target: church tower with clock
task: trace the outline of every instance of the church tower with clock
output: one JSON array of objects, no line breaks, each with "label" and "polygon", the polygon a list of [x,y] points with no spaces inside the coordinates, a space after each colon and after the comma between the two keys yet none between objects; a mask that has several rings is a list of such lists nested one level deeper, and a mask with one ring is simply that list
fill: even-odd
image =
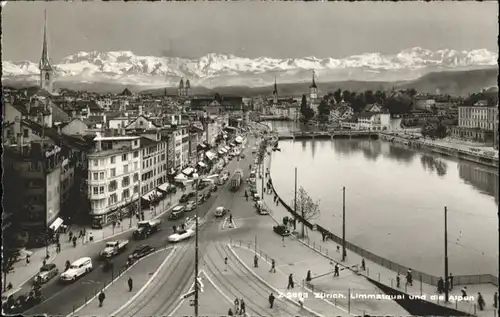
[{"label": "church tower with clock", "polygon": [[42,55],[39,63],[40,77],[40,88],[46,91],[51,94],[53,93],[53,80],[54,72],[49,60],[48,52],[47,37],[47,16],[45,11],[44,28]]}]

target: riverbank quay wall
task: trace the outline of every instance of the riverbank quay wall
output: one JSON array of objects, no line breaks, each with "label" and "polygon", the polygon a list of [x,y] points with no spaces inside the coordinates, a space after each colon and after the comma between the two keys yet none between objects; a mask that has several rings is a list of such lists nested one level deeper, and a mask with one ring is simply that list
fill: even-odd
[{"label": "riverbank quay wall", "polygon": [[338,131],[334,132],[317,132],[313,133],[305,132],[304,133],[298,132],[287,134],[282,134],[278,135],[278,140],[291,140],[314,139],[345,139],[358,138],[375,139],[375,140],[379,138],[379,135],[380,134],[366,131]]},{"label": "riverbank quay wall", "polygon": [[436,144],[432,144],[418,140],[413,140],[402,137],[384,133],[380,133],[378,139],[394,143],[401,144],[417,149],[422,150],[427,150],[439,154],[473,162],[480,164],[498,168],[499,166],[499,161],[497,158],[485,156],[478,153],[467,151],[461,149],[457,149]]},{"label": "riverbank quay wall", "polygon": [[[347,249],[359,255],[364,258],[395,272],[405,275],[410,267],[404,266],[377,255],[347,241],[345,243]],[[270,176],[272,191],[277,196],[279,201],[289,213],[311,230],[312,230],[315,225],[317,231],[326,235],[329,239],[338,244],[342,245],[342,238],[334,234],[320,225],[312,223],[305,219],[286,203],[277,192]],[[453,283],[455,285],[482,284],[486,284],[490,283],[494,285],[498,286],[498,277],[488,274],[462,275],[454,276]],[[416,270],[412,268],[414,279],[421,281],[424,283],[437,286],[439,278],[435,276]]]}]

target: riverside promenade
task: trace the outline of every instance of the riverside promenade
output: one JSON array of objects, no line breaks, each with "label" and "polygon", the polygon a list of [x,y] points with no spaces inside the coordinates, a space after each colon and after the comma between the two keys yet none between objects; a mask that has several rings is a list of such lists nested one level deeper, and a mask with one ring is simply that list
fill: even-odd
[{"label": "riverside promenade", "polygon": [[[407,286],[405,282],[405,277],[406,271],[400,272],[401,286],[398,290],[410,295],[426,296],[427,301],[443,306],[479,316],[495,317],[498,315],[493,306],[494,293],[499,290],[494,284],[471,284],[467,285],[467,296],[473,296],[474,298],[466,301],[456,300],[451,300],[447,303],[437,296],[437,287],[420,281],[418,276],[413,276],[414,281],[412,286]],[[363,258],[357,254],[347,250],[347,261],[341,262],[341,252],[336,252],[338,244],[330,240],[322,241],[322,235],[318,232],[307,229],[307,235],[305,239],[301,239],[296,236],[295,239],[324,257],[334,262],[340,263],[341,266],[357,271],[354,267],[360,268],[361,262]],[[393,271],[366,259],[365,260],[366,271],[358,271],[361,275],[395,289],[397,272]],[[280,201],[277,205],[274,201],[274,193],[270,195],[264,195],[263,199],[276,222],[280,221],[286,216],[292,216]],[[484,310],[482,312],[477,305],[477,296],[480,291],[486,303]],[[453,288],[449,295],[457,297],[461,295],[462,285]],[[322,285],[317,285],[316,290],[321,289]],[[301,224],[297,223],[297,228],[300,228]],[[261,182],[257,182],[260,186]]]}]

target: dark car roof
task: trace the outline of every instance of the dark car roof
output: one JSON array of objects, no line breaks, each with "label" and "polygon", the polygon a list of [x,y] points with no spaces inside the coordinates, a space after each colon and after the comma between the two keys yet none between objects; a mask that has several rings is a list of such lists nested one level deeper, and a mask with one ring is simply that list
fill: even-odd
[{"label": "dark car roof", "polygon": [[47,264],[43,266],[42,266],[40,270],[43,271],[47,271],[52,269],[56,267],[56,265],[52,263],[48,263],[50,264]]},{"label": "dark car roof", "polygon": [[137,247],[136,248],[134,251],[134,252],[138,251],[142,251],[143,250],[152,247],[149,245],[141,245]]}]

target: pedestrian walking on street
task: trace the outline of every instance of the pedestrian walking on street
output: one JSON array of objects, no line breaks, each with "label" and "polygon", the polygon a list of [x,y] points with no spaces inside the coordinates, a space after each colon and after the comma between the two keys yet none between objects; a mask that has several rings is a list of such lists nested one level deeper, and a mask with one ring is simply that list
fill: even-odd
[{"label": "pedestrian walking on street", "polygon": [[42,266],[45,266],[46,264],[46,259],[44,259],[42,263]]},{"label": "pedestrian walking on street", "polygon": [[336,250],[337,253],[340,253],[340,247],[341,246],[337,245]]},{"label": "pedestrian walking on street", "polygon": [[290,273],[288,278],[288,282],[287,289],[294,288],[293,274],[291,273]]},{"label": "pedestrian walking on street", "polygon": [[258,268],[258,257],[256,253],[254,256],[254,268]]},{"label": "pedestrian walking on street", "polygon": [[274,258],[273,260],[272,258],[271,264],[271,268],[269,272],[276,273],[275,262]]},{"label": "pedestrian walking on street", "polygon": [[59,241],[58,241],[56,245],[56,253],[60,253],[61,251],[61,245]]},{"label": "pedestrian walking on street", "polygon": [[326,238],[326,234],[322,231],[321,233],[322,237],[322,241],[325,242]]},{"label": "pedestrian walking on street", "polygon": [[229,215],[229,221],[232,226],[233,223],[233,217],[231,213]]},{"label": "pedestrian walking on street", "polygon": [[101,290],[100,294],[98,296],[99,303],[99,307],[103,307],[102,306],[105,299],[105,295],[103,291]]},{"label": "pedestrian walking on street", "polygon": [[129,276],[128,281],[129,292],[131,292],[133,288],[133,281],[131,277],[130,278]]},{"label": "pedestrian walking on street", "polygon": [[225,267],[224,270],[227,271],[228,259],[229,258],[225,257],[224,260]]},{"label": "pedestrian walking on street", "polygon": [[361,262],[361,267],[362,271],[365,271],[366,269],[364,257]]},{"label": "pedestrian walking on street", "polygon": [[312,279],[311,274],[311,270],[308,270],[306,276],[306,282],[309,283],[310,283]]},{"label": "pedestrian walking on street", "polygon": [[481,293],[479,291],[478,293],[478,297],[477,302],[480,310],[482,311],[484,310],[485,302],[483,297]]},{"label": "pedestrian walking on street", "polygon": [[76,247],[77,239],[76,235],[75,237],[74,235],[72,241],[73,242],[73,246]]},{"label": "pedestrian walking on street", "polygon": [[437,284],[437,288],[438,294],[442,294],[442,292],[443,292],[445,288],[444,287],[444,282],[442,277],[440,277]]},{"label": "pedestrian walking on street", "polygon": [[70,242],[72,241],[73,234],[71,230],[68,235],[68,239],[69,237],[68,242]]},{"label": "pedestrian walking on street", "polygon": [[495,292],[493,296],[494,296],[493,301],[493,306],[496,310],[498,307],[498,298],[499,300],[498,292]]},{"label": "pedestrian walking on street", "polygon": [[344,258],[348,259],[347,258],[347,252],[345,248],[343,252]]},{"label": "pedestrian walking on street", "polygon": [[229,308],[228,312],[228,316],[234,316],[233,312],[231,308]]},{"label": "pedestrian walking on street", "polygon": [[240,314],[243,315],[246,313],[246,305],[244,300],[242,299],[241,298],[240,307]]},{"label": "pedestrian walking on street", "polygon": [[269,300],[270,307],[272,310],[274,302],[275,298],[274,294],[272,292],[269,296],[268,300]]},{"label": "pedestrian walking on street", "polygon": [[338,263],[336,263],[334,269],[334,277],[338,277],[339,275],[339,267]]},{"label": "pedestrian walking on street", "polygon": [[176,233],[177,231],[177,226],[173,225],[173,232]]},{"label": "pedestrian walking on street", "polygon": [[412,270],[410,269],[408,269],[406,277],[406,284],[410,286],[412,286]]},{"label": "pedestrian walking on street", "polygon": [[240,307],[239,303],[239,299],[237,297],[234,301],[235,309],[235,314],[237,314],[238,316]]},{"label": "pedestrian walking on street", "polygon": [[70,265],[70,263],[68,259],[65,263],[65,271],[67,271],[69,269]]},{"label": "pedestrian walking on street", "polygon": [[301,295],[298,299],[298,302],[301,308],[303,308],[304,304],[304,299]]},{"label": "pedestrian walking on street", "polygon": [[284,236],[282,236],[282,246],[285,247],[285,243]]},{"label": "pedestrian walking on street", "polygon": [[396,279],[396,287],[399,288],[400,288],[400,276],[398,272]]},{"label": "pedestrian walking on street", "polygon": [[276,202],[276,206],[280,205],[279,204],[279,199],[277,199]]},{"label": "pedestrian walking on street", "polygon": [[26,264],[29,264],[30,262],[30,256],[28,253],[26,256]]},{"label": "pedestrian walking on street", "polygon": [[453,276],[451,272],[449,275],[448,281],[449,279],[449,290],[452,290],[453,288]]},{"label": "pedestrian walking on street", "polygon": [[89,234],[89,242],[93,242],[93,235],[91,231]]},{"label": "pedestrian walking on street", "polygon": [[465,297],[463,298],[467,297],[467,288],[465,285],[461,290],[462,297]]}]

